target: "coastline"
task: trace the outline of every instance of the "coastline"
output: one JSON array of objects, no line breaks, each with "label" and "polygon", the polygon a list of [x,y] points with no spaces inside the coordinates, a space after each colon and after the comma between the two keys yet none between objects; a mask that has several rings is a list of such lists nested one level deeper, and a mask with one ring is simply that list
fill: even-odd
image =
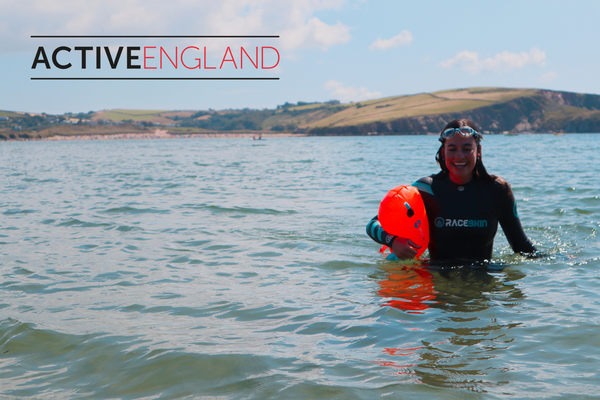
[{"label": "coastline", "polygon": [[[255,131],[210,131],[182,130],[172,131],[167,129],[134,127],[129,126],[125,129],[109,129],[99,130],[95,128],[89,129],[89,133],[79,128],[74,132],[63,131],[59,132],[37,131],[20,131],[16,137],[2,138],[0,142],[41,141],[63,141],[112,140],[137,140],[214,138],[262,139],[293,137],[309,137],[372,136],[418,136],[439,135],[439,132],[415,132],[411,134],[404,133],[374,132],[357,133],[323,132],[301,132],[295,133],[291,132]],[[541,134],[536,132],[524,131],[516,133],[511,132],[493,133],[486,133],[490,135],[513,136],[531,134]],[[549,134],[564,135],[564,132],[543,132]],[[54,135],[46,137],[49,133]]]},{"label": "coastline", "polygon": [[195,133],[174,133],[164,129],[155,129],[154,131],[140,132],[130,132],[103,134],[57,135],[42,138],[36,137],[25,138],[25,137],[10,138],[1,141],[7,142],[30,141],[62,141],[85,140],[131,140],[154,139],[178,139],[201,138],[240,138],[251,139],[261,135],[263,139],[283,137],[303,137],[311,135],[303,133],[283,133],[249,132],[217,132]]}]

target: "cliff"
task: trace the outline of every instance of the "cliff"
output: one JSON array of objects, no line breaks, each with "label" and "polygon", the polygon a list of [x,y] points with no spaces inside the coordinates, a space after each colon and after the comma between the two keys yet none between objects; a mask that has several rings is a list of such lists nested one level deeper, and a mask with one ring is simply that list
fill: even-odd
[{"label": "cliff", "polygon": [[[315,126],[307,131],[315,135],[325,134],[354,135],[377,134],[389,135],[400,134],[423,134],[440,132],[448,121],[465,118],[472,120],[486,133],[517,133],[528,132],[533,133],[566,132],[571,133],[600,132],[600,96],[596,95],[544,90],[523,91],[523,95],[467,109],[431,114],[402,117],[386,121],[376,121],[360,124],[332,124],[328,126]],[[468,93],[482,93],[477,89],[467,89]],[[507,89],[489,89],[488,94]]]}]

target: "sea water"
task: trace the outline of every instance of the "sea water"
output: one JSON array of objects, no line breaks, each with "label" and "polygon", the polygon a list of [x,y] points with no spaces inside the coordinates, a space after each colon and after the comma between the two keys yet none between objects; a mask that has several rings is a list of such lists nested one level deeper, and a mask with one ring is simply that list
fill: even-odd
[{"label": "sea water", "polygon": [[496,238],[493,262],[488,267],[432,268],[416,262],[387,261],[364,230],[386,192],[396,185],[409,183],[439,170],[433,159],[439,145],[436,136],[270,138],[266,140],[220,139],[140,140],[0,143],[0,398],[72,399],[281,398],[499,398],[597,398],[600,385],[600,248],[597,235],[600,222],[600,134],[485,136],[482,158],[489,172],[503,177],[512,184],[525,232],[549,258],[527,259],[513,253],[500,229]]}]

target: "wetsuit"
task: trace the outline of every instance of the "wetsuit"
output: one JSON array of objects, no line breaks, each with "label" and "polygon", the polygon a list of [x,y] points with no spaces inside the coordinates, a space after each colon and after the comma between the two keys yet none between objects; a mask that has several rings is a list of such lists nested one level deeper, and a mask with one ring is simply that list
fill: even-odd
[{"label": "wetsuit", "polygon": [[[475,177],[469,182],[463,185],[454,184],[447,173],[441,173],[417,180],[413,185],[419,190],[424,202],[429,223],[430,234],[429,251],[432,260],[490,260],[492,256],[493,242],[499,222],[514,252],[533,254],[537,251],[524,232],[517,213],[515,199],[509,184],[502,178],[494,176],[489,180],[483,180]],[[378,243],[390,246],[396,237],[385,232],[375,216],[367,226],[367,234]]]}]

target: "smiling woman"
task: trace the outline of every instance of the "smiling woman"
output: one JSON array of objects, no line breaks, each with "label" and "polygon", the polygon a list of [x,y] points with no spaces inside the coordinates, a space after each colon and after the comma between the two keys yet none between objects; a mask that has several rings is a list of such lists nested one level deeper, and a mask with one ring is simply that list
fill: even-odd
[{"label": "smiling woman", "polygon": [[[530,256],[537,254],[537,250],[525,234],[518,217],[515,199],[510,186],[503,178],[489,174],[483,165],[481,141],[483,137],[473,122],[465,119],[451,121],[443,130],[439,139],[442,144],[435,157],[441,169],[439,173],[419,180],[413,184],[419,191],[423,199],[428,217],[430,234],[429,251],[432,260],[457,261],[482,261],[491,259],[495,234],[500,223],[513,250]],[[410,240],[399,236],[388,235],[381,227],[377,216],[368,223],[367,234],[377,242],[389,246],[400,260],[415,257],[419,246]]]}]

